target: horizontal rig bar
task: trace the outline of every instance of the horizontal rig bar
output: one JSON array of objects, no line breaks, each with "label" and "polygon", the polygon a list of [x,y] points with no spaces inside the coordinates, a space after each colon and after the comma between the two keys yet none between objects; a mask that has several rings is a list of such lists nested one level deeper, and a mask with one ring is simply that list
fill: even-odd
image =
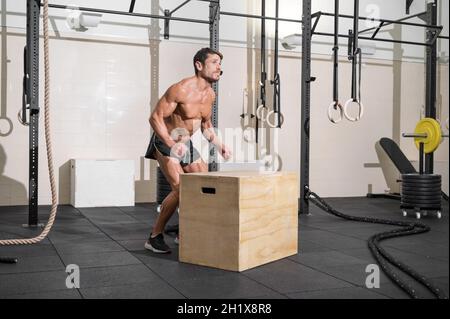
[{"label": "horizontal rig bar", "polygon": [[[367,17],[364,17],[360,16],[359,19],[362,20],[367,20],[375,22],[383,22],[391,24],[395,24],[406,25],[421,27],[439,29],[443,29],[443,27],[441,26],[432,25],[416,23],[400,21],[396,20],[378,19],[371,18]],[[353,19],[355,18],[351,15],[347,15],[341,14],[340,13],[339,17]],[[321,15],[334,17],[335,16],[333,13],[321,12]]]},{"label": "horizontal rig bar", "polygon": [[[169,20],[206,24],[210,24],[211,21],[177,17],[154,15],[148,14],[110,10],[84,7],[76,7],[76,8],[81,11],[120,15],[131,16],[156,19]],[[302,23],[302,20],[298,20],[282,18],[266,17],[257,15],[243,14],[223,11],[220,11],[221,16],[222,15],[260,19],[275,20],[296,23]],[[429,46],[429,44],[416,42],[395,40],[364,37],[359,36],[358,39],[395,43],[407,44],[414,45]],[[442,29],[442,26],[427,25],[421,24],[403,22],[381,19],[379,19],[380,22],[403,24],[425,27],[440,29]],[[49,7],[59,9],[70,9],[75,7],[71,6],[50,4]],[[311,15],[315,18],[317,15],[334,16],[334,14],[319,11]],[[313,32],[312,35],[329,36],[335,36],[331,33]],[[340,17],[349,18],[353,18],[353,16],[347,15],[339,15]],[[449,36],[438,36],[438,38],[448,40]],[[196,0],[198,1],[211,2],[213,3],[217,1],[209,0]],[[349,36],[340,34],[339,37],[349,38]],[[359,17],[359,19],[369,19],[365,17]]]},{"label": "horizontal rig bar", "polygon": [[[358,36],[359,39],[376,41],[385,42],[396,43],[413,45],[430,46],[430,44],[423,43],[417,42],[405,41],[386,39],[381,39],[377,38],[365,37]],[[333,36],[335,35],[331,33],[315,32],[311,35],[328,36]],[[338,37],[350,38],[350,36],[348,35],[339,34]]]},{"label": "horizontal rig bar", "polygon": [[[145,14],[137,13],[133,13],[121,11],[107,10],[94,8],[80,7],[76,7],[77,9],[81,11],[101,13],[108,14],[122,15],[156,19],[171,20],[187,22],[206,24],[210,24],[210,21],[204,20],[193,19],[176,17],[169,17],[157,15]],[[72,6],[49,4],[49,7],[59,9],[68,9],[75,8]]]},{"label": "horizontal rig bar", "polygon": [[[363,33],[374,30],[379,29],[382,27],[384,27],[393,24],[392,22],[388,22],[380,21],[383,23],[381,27],[380,26],[368,28],[363,30],[359,31],[359,33]],[[428,12],[422,12],[420,13],[402,18],[394,21],[398,22],[396,23],[400,22],[425,15]]]},{"label": "horizontal rig bar", "polygon": [[296,23],[302,23],[302,20],[298,20],[282,18],[271,17],[256,15],[245,14],[239,13],[228,12],[224,11],[220,11],[220,14],[223,15],[231,16],[242,17],[258,19],[276,20],[280,21]]}]

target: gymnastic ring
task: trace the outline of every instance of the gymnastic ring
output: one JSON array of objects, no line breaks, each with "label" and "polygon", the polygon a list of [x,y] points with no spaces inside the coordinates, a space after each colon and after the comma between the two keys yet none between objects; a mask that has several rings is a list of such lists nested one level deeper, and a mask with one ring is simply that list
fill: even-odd
[{"label": "gymnastic ring", "polygon": [[9,135],[12,131],[13,129],[13,125],[12,121],[8,118],[7,117],[4,117],[0,118],[0,124],[2,120],[6,121],[8,124],[8,130],[4,133],[0,131],[0,136],[4,137]]},{"label": "gymnastic ring", "polygon": [[[335,124],[341,122],[344,116],[343,113],[343,108],[341,104],[338,102],[334,101],[329,105],[328,112],[328,117],[331,122]],[[339,117],[336,119],[333,118],[332,113],[333,109],[336,110],[338,109],[339,111]]]},{"label": "gymnastic ring", "polygon": [[[263,106],[265,105],[260,105],[256,110],[256,116],[258,119],[259,120],[264,120],[266,118],[267,114],[267,107]],[[263,113],[265,112],[265,114],[261,114],[261,110],[265,111]]]},{"label": "gymnastic ring", "polygon": [[[278,118],[274,116],[274,119],[273,124],[270,120],[270,116],[273,114],[277,114],[279,113],[272,110],[268,112],[266,116],[266,121],[269,127],[273,128],[277,128],[279,126],[275,124],[275,119]],[[284,122],[284,117],[282,113],[280,113],[280,121],[279,125],[281,126]]]},{"label": "gymnastic ring", "polygon": [[[364,111],[364,109],[363,105],[360,101],[356,100],[356,101],[351,98],[345,103],[344,108],[344,116],[350,121],[355,122],[361,119],[363,115]],[[352,102],[354,102],[358,104],[359,108],[359,113],[357,117],[353,118],[348,115],[347,111],[348,107]]]}]

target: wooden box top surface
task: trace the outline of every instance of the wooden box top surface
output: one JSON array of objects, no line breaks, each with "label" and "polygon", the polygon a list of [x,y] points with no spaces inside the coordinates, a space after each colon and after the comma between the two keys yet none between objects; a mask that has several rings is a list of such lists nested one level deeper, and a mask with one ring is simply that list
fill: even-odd
[{"label": "wooden box top surface", "polygon": [[250,171],[226,171],[222,172],[213,172],[191,173],[185,173],[180,175],[185,176],[196,176],[219,177],[226,177],[237,178],[258,177],[258,176],[265,177],[279,177],[289,175],[297,175],[297,172],[288,171],[274,172],[270,172],[262,171],[264,172]]}]

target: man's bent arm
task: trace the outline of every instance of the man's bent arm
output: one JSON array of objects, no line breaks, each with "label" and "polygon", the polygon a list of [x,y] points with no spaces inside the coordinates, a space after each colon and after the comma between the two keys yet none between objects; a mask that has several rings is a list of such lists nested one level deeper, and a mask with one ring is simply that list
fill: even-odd
[{"label": "man's bent arm", "polygon": [[161,98],[158,102],[149,119],[149,122],[154,131],[168,147],[172,147],[175,143],[175,142],[171,137],[167,127],[165,123],[164,119],[172,115],[176,108],[178,103],[177,98],[179,88],[177,88],[177,85],[172,85]]},{"label": "man's bent arm", "polygon": [[215,133],[213,125],[211,121],[211,117],[205,117],[207,118],[202,119],[201,127],[202,133],[207,140],[211,143],[215,145],[220,148],[222,147],[222,143],[219,138]]}]

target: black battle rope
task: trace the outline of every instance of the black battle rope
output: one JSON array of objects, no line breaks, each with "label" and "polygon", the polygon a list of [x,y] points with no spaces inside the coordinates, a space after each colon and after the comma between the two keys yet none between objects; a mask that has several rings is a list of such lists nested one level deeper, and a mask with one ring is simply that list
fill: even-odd
[{"label": "black battle rope", "polygon": [[435,286],[426,278],[402,262],[398,261],[383,248],[380,246],[380,242],[387,239],[397,237],[413,235],[423,233],[430,231],[430,227],[424,224],[417,222],[408,222],[396,221],[374,218],[353,216],[344,214],[336,210],[329,205],[319,196],[315,193],[308,190],[306,196],[313,204],[328,213],[348,220],[362,222],[381,224],[396,226],[401,226],[402,228],[376,234],[370,237],[368,241],[368,245],[373,255],[387,276],[411,297],[418,300],[416,292],[409,284],[400,279],[388,264],[388,262],[395,266],[423,285],[434,295],[439,299],[448,299],[444,292],[439,288]]}]

